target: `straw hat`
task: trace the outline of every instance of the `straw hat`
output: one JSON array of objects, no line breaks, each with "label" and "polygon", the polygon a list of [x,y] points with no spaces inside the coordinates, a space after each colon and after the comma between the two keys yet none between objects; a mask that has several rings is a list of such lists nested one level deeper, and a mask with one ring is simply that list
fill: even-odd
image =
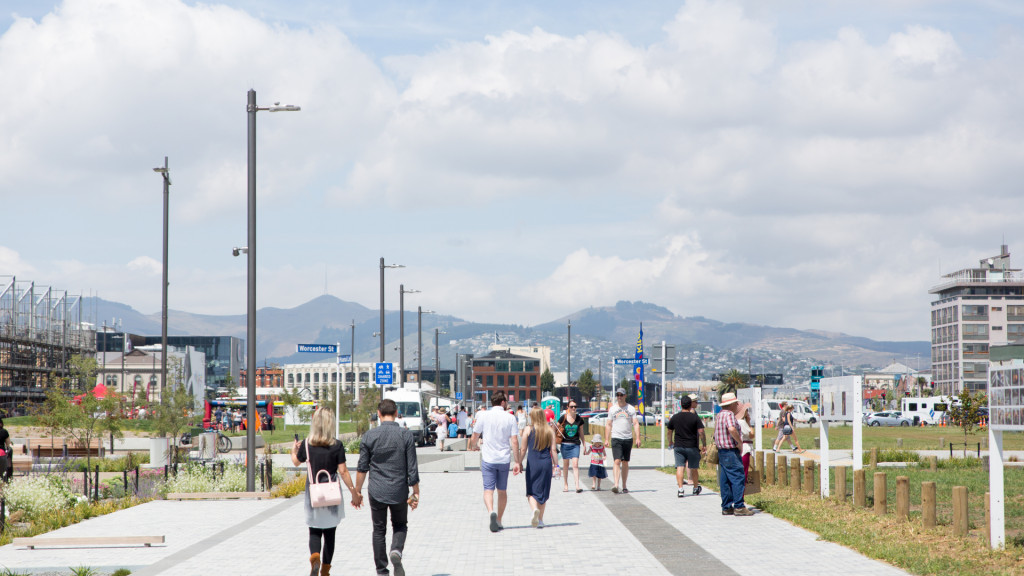
[{"label": "straw hat", "polygon": [[598,433],[593,435],[591,440],[592,444],[603,444],[602,436]]},{"label": "straw hat", "polygon": [[723,407],[737,402],[737,398],[735,393],[726,393],[722,396],[720,404]]}]

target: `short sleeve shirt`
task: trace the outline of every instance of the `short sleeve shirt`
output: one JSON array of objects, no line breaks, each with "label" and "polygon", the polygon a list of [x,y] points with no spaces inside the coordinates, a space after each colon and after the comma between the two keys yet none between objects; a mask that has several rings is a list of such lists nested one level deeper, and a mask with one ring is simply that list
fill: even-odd
[{"label": "short sleeve shirt", "polygon": [[609,409],[607,419],[612,425],[611,438],[632,439],[633,435],[633,421],[637,414],[636,408],[629,404],[623,407],[616,404]]},{"label": "short sleeve shirt", "polygon": [[687,411],[681,411],[672,416],[665,428],[674,432],[674,447],[683,448],[699,448],[698,442],[700,430],[704,428],[702,419],[695,413]]},{"label": "short sleeve shirt", "polygon": [[311,445],[309,447],[310,456],[307,456],[306,451],[307,442],[300,443],[297,455],[298,462],[305,462],[310,459],[312,467],[311,473],[315,478],[321,470],[326,470],[333,478],[337,473],[337,469],[340,464],[346,463],[346,456],[344,445],[336,439],[333,444],[327,447]]},{"label": "short sleeve shirt", "polygon": [[569,423],[566,415],[563,415],[559,420],[559,425],[562,431],[562,443],[581,445],[581,434],[583,419],[578,416],[575,418],[573,423]]},{"label": "short sleeve shirt", "polygon": [[481,461],[491,464],[511,464],[511,456],[510,438],[517,435],[518,431],[517,419],[499,406],[495,406],[488,410],[478,413],[477,421],[474,427],[474,433],[479,433],[482,438],[481,443]]}]

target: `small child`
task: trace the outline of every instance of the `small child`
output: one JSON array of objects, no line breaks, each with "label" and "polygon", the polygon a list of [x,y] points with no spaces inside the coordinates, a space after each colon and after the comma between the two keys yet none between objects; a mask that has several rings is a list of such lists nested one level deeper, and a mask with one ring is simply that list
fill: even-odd
[{"label": "small child", "polygon": [[591,456],[589,471],[588,475],[592,480],[592,491],[600,491],[601,480],[608,477],[604,466],[605,448],[602,438],[600,434],[595,434],[592,438],[592,443],[586,446],[584,454],[590,454]]}]

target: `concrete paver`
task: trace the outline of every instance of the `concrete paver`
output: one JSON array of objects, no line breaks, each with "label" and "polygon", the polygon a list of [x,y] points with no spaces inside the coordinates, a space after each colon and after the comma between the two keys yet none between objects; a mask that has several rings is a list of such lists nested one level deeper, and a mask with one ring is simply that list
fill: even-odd
[{"label": "concrete paver", "polygon": [[[522,476],[510,477],[508,508],[503,522],[506,530],[496,534],[489,532],[479,472],[422,473],[421,508],[411,512],[405,564],[408,575],[467,575],[490,574],[502,576],[582,572],[594,575],[630,573],[660,576],[685,572],[688,557],[694,569],[713,558],[742,575],[776,574],[781,563],[788,573],[805,574],[831,572],[860,575],[896,575],[904,572],[837,545],[818,540],[816,535],[764,513],[748,518],[722,517],[719,496],[706,486],[703,495],[677,499],[673,477],[654,470],[634,469],[630,475],[630,494],[562,492],[560,481],[555,480],[544,529],[532,529]],[[165,534],[166,546],[29,550],[11,545],[0,547],[0,567],[31,574],[70,574],[69,567],[88,566],[104,574],[125,566],[137,575],[308,574],[307,534],[301,498],[264,501],[152,502],[56,531],[51,536]],[[338,528],[334,574],[374,574],[369,507],[354,510],[346,504],[346,517]],[[647,516],[653,525],[673,528],[654,536],[636,528],[637,519]],[[638,464],[657,465],[661,455],[655,450],[634,452]],[[664,566],[659,558],[673,558],[674,566]],[[701,549],[689,548],[680,533]],[[473,452],[464,455],[469,466]]]}]

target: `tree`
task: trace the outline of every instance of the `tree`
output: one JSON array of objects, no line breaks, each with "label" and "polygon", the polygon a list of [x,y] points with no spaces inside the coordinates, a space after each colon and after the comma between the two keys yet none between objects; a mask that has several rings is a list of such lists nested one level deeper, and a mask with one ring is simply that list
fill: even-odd
[{"label": "tree", "polygon": [[596,392],[598,383],[594,378],[592,370],[588,368],[581,373],[577,385],[583,399],[588,400],[594,396]]},{"label": "tree", "polygon": [[717,388],[719,399],[726,393],[730,393],[735,394],[738,389],[748,387],[748,376],[734,369],[721,376],[721,382]]},{"label": "tree", "polygon": [[951,422],[962,429],[964,433],[964,454],[966,454],[968,436],[979,424],[981,420],[980,408],[987,406],[987,400],[984,394],[980,392],[974,395],[965,387],[956,398],[958,402],[950,405],[947,414]]},{"label": "tree", "polygon": [[365,432],[369,430],[371,414],[376,414],[377,408],[380,401],[380,394],[379,387],[374,386],[366,388],[356,409],[355,417],[356,431],[357,435],[362,436]]},{"label": "tree", "polygon": [[[279,399],[288,411],[290,412],[292,419],[297,419],[298,415],[297,413],[298,409],[301,405],[302,399],[301,395],[296,388],[291,391],[284,387],[278,397]],[[284,429],[287,430],[287,419],[285,419],[285,425]]]},{"label": "tree", "polygon": [[154,415],[154,429],[163,436],[170,434],[176,453],[181,430],[187,426],[192,426],[197,418],[192,394],[183,384],[183,368],[180,359],[170,358],[168,364],[169,381],[165,385]]},{"label": "tree", "polygon": [[232,398],[238,395],[238,387],[232,375],[230,374],[225,376],[224,382],[225,394],[227,398]]},{"label": "tree", "polygon": [[540,383],[542,395],[552,393],[554,390],[554,377],[549,369],[545,369],[540,378]]}]

